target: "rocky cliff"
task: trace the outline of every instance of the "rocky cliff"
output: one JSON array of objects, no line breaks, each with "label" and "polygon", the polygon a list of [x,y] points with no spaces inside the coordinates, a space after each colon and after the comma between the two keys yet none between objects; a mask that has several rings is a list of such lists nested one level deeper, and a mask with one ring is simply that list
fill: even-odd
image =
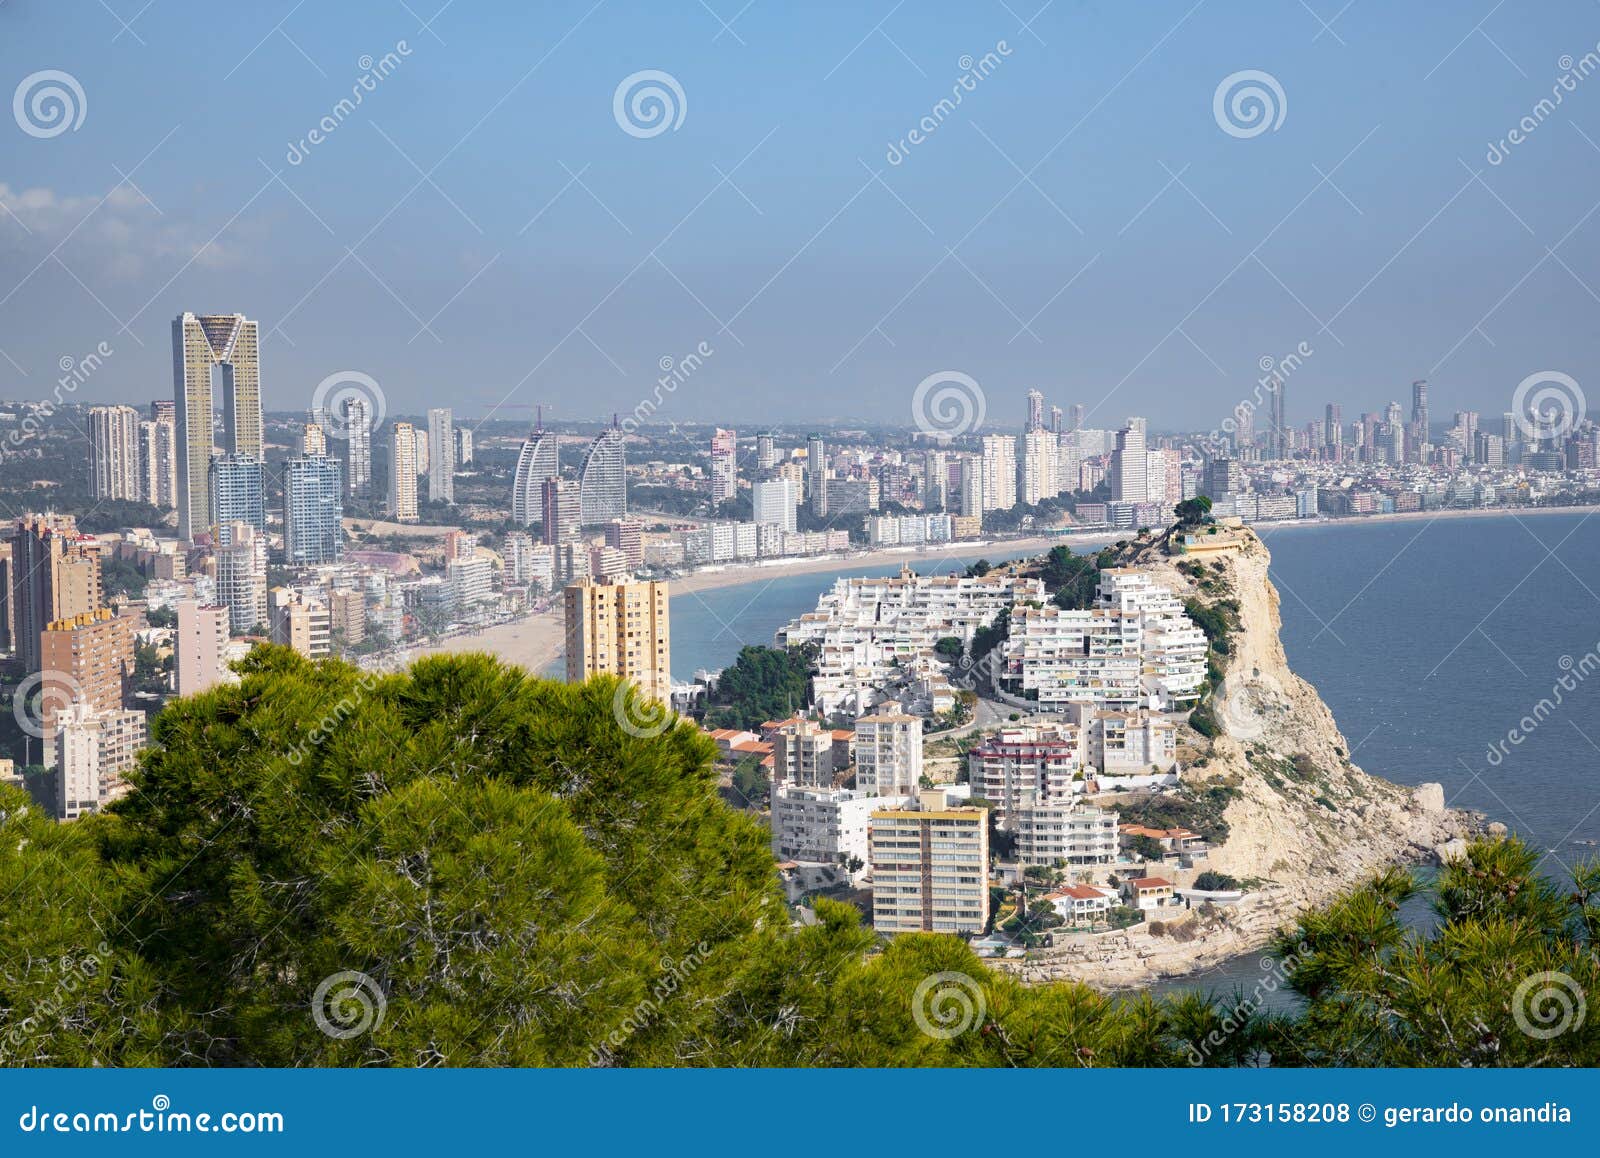
[{"label": "rocky cliff", "polygon": [[1268,577],[1270,557],[1266,546],[1250,530],[1233,530],[1210,539],[1232,538],[1236,547],[1213,554],[1168,554],[1160,542],[1134,544],[1117,562],[1140,567],[1202,609],[1226,650],[1213,653],[1220,676],[1200,714],[1214,720],[1212,737],[1184,729],[1185,784],[1200,789],[1222,785],[1232,790],[1223,815],[1229,834],[1205,865],[1253,885],[1244,902],[1217,920],[1195,920],[1186,940],[1150,936],[1146,929],[1119,938],[1082,938],[1013,966],[1030,980],[1072,976],[1098,985],[1125,986],[1186,972],[1258,947],[1300,910],[1325,900],[1384,866],[1446,857],[1475,826],[1474,815],[1447,809],[1439,784],[1405,788],[1363,771],[1352,760],[1352,749],[1314,687],[1290,670],[1280,638],[1279,594]]}]

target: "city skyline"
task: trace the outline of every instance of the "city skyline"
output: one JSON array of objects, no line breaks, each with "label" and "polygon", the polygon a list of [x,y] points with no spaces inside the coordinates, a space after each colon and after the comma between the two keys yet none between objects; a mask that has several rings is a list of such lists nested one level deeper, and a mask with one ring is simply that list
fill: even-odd
[{"label": "city skyline", "polygon": [[[1093,17],[1096,52],[1080,51],[1078,15],[1051,7],[1025,24],[1002,6],[942,6],[935,21],[901,9],[879,31],[850,5],[821,5],[807,21],[757,5],[738,17],[738,36],[638,4],[591,17],[588,4],[555,4],[542,22],[506,8],[492,34],[448,10],[426,26],[403,8],[354,6],[314,21],[283,8],[285,39],[238,23],[199,71],[180,67],[182,3],[141,12],[134,52],[52,26],[27,6],[6,14],[37,51],[85,80],[86,116],[73,132],[8,141],[27,178],[0,185],[0,244],[15,258],[16,284],[3,286],[0,394],[25,398],[49,391],[59,361],[107,343],[115,353],[72,393],[88,403],[144,395],[162,372],[160,320],[187,306],[241,308],[259,319],[277,407],[292,409],[326,375],[354,366],[383,383],[392,410],[417,415],[448,401],[461,418],[526,417],[535,404],[626,414],[655,389],[663,364],[709,349],[667,402],[662,420],[900,422],[917,382],[941,369],[968,373],[997,398],[1032,388],[1085,405],[1091,425],[1137,410],[1157,429],[1210,428],[1251,387],[1259,360],[1310,344],[1294,396],[1357,408],[1376,383],[1430,379],[1469,409],[1496,414],[1523,377],[1546,368],[1588,378],[1600,349],[1584,315],[1595,242],[1589,187],[1600,166],[1582,58],[1569,96],[1511,148],[1500,145],[1585,51],[1579,4],[1490,17],[1352,8],[1328,26],[1297,6],[1160,4]],[[613,119],[613,88],[646,66],[672,74],[686,95],[681,125],[646,139]],[[1282,119],[1261,133],[1213,119],[1219,81],[1254,67],[1270,74],[1283,92]],[[200,139],[216,154],[203,184],[184,162]],[[980,74],[954,109],[939,107],[955,79]],[[907,147],[907,132],[932,115],[937,129]],[[229,79],[226,108],[199,93]],[[777,72],[752,84],[754,60]],[[531,133],[541,149],[506,149]],[[356,81],[361,103],[338,106]]]}]

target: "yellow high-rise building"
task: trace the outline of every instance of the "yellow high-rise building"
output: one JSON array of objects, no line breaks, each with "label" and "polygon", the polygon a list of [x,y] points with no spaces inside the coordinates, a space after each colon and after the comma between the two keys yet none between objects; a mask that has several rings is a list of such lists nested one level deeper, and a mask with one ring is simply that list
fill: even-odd
[{"label": "yellow high-rise building", "polygon": [[647,694],[666,701],[670,691],[670,644],[668,583],[659,581],[615,582],[587,580],[565,587],[566,670],[568,682],[578,682],[598,673],[609,673],[628,679]]}]

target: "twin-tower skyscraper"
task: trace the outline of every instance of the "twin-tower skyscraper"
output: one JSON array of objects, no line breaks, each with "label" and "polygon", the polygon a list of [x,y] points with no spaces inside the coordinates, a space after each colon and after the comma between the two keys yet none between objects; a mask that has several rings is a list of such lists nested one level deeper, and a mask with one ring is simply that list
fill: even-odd
[{"label": "twin-tower skyscraper", "polygon": [[239,314],[201,315],[186,312],[172,322],[173,345],[179,535],[188,542],[215,523],[209,475],[214,444],[213,369],[219,367],[222,405],[222,448],[226,454],[262,461],[264,433],[260,383],[258,323]]}]

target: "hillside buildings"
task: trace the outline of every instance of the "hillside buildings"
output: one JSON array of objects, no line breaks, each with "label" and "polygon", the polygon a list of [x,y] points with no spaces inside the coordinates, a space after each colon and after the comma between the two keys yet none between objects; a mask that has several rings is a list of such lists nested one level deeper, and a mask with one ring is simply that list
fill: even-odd
[{"label": "hillside buildings", "polygon": [[876,809],[870,815],[869,857],[873,880],[873,925],[880,933],[927,932],[981,934],[987,923],[989,911],[988,873],[989,841],[987,812],[979,807],[950,804],[943,789],[921,791],[916,799],[898,806]]}]

